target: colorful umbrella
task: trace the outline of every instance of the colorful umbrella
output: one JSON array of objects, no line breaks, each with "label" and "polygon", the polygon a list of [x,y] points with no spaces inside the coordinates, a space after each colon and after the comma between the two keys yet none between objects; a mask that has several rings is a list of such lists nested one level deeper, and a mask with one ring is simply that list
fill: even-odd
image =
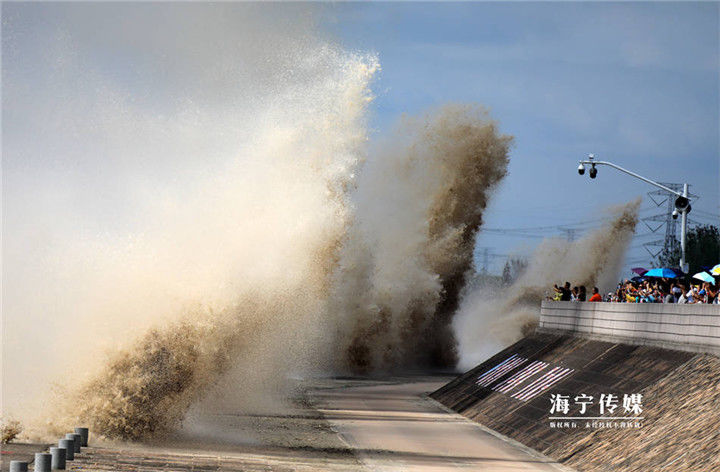
[{"label": "colorful umbrella", "polygon": [[639,267],[635,267],[637,268],[632,268],[631,271],[639,275],[639,276],[643,276],[647,271],[646,269]]},{"label": "colorful umbrella", "polygon": [[714,275],[720,275],[720,264],[714,266],[709,272]]},{"label": "colorful umbrella", "polygon": [[715,284],[715,280],[713,276],[703,271],[693,275],[693,278],[706,282],[713,284]]},{"label": "colorful umbrella", "polygon": [[665,268],[655,268],[650,270],[643,275],[646,277],[671,278],[679,278],[679,273],[673,269]]}]

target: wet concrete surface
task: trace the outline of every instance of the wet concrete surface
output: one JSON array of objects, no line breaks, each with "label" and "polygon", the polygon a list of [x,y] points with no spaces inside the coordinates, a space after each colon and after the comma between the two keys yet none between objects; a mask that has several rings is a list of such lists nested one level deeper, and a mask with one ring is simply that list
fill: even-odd
[{"label": "wet concrete surface", "polygon": [[357,454],[368,470],[383,471],[438,471],[467,470],[500,471],[548,471],[567,470],[560,467],[551,460],[530,452],[495,436],[463,417],[449,412],[426,395],[443,385],[448,379],[428,378],[381,385],[361,385],[316,391],[314,395],[316,405],[337,432]]},{"label": "wet concrete surface", "polygon": [[48,450],[49,446],[48,444],[35,444],[12,443],[8,444],[0,444],[0,471],[5,472],[9,470],[10,461],[18,461],[31,462],[34,458],[34,454],[37,452],[44,452]]},{"label": "wet concrete surface", "polygon": [[[362,379],[319,379],[306,384],[291,408],[275,414],[251,414],[227,411],[203,418],[203,424],[169,439],[142,444],[92,444],[68,464],[68,470],[99,471],[337,471],[438,471],[455,470],[510,471],[551,471],[562,470],[550,460],[516,444],[498,438],[479,425],[446,409],[426,395],[447,382],[451,377],[415,376],[380,380]],[[47,445],[12,444],[2,456],[3,470],[7,470],[10,458],[32,458],[33,453],[46,449]]]}]

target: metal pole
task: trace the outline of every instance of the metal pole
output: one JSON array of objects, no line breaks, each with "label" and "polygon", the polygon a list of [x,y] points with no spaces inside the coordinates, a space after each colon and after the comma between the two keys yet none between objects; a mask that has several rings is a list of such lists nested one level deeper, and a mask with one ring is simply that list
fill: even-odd
[{"label": "metal pole", "polygon": [[35,453],[34,458],[34,472],[51,472],[52,460],[52,455],[49,453]]},{"label": "metal pole", "polygon": [[58,445],[62,448],[66,448],[66,461],[74,461],[74,455],[75,447],[73,439],[60,439]]},{"label": "metal pole", "polygon": [[86,447],[88,446],[89,433],[89,429],[85,427],[77,427],[74,429],[75,433],[80,435],[82,439],[81,444],[81,446]]},{"label": "metal pole", "polygon": [[[689,268],[687,267],[686,258],[686,247],[687,225],[687,208],[681,212],[681,253],[680,268],[683,272],[687,273]],[[688,194],[688,185],[686,182],[683,186],[683,197],[687,198]]]},{"label": "metal pole", "polygon": [[636,178],[661,189],[665,191],[676,195],[681,197],[681,193],[667,187],[659,183],[628,170],[621,167],[611,162],[605,161],[595,161],[594,159],[578,161],[583,164],[593,165],[606,165]]},{"label": "metal pole", "polygon": [[74,433],[67,433],[65,437],[65,439],[73,440],[74,444],[74,453],[77,453],[76,454],[81,452],[81,445],[82,439],[80,434]]},{"label": "metal pole", "polygon": [[51,469],[62,470],[66,469],[66,458],[67,452],[65,448],[59,447],[50,447],[51,461]]},{"label": "metal pole", "polygon": [[[683,184],[683,192],[681,193],[659,183],[623,168],[611,162],[605,161],[596,161],[591,153],[588,160],[582,160],[578,162],[583,165],[587,164],[593,166],[602,165],[606,165],[636,178],[661,189],[669,193],[688,199],[688,183]],[[679,212],[681,213],[681,252],[680,269],[687,274],[689,268],[686,262],[686,248],[687,220],[688,207]],[[581,167],[578,171],[582,171]]]},{"label": "metal pole", "polygon": [[10,461],[9,470],[9,472],[28,472],[28,462],[20,461]]}]

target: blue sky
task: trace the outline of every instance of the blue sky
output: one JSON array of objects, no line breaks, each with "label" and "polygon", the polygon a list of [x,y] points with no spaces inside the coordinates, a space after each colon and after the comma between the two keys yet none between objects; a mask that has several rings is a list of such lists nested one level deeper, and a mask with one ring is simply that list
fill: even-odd
[{"label": "blue sky", "polygon": [[[667,2],[611,3],[479,2],[469,3],[340,3],[323,8],[321,25],[348,48],[377,52],[383,69],[375,85],[377,96],[373,127],[383,131],[402,113],[416,113],[447,102],[478,102],[488,106],[504,131],[515,136],[509,175],[496,194],[486,218],[487,228],[541,227],[563,225],[581,230],[598,224],[589,221],[602,217],[603,208],[643,196],[641,217],[663,212],[644,194],[655,189],[609,168],[602,168],[596,181],[577,176],[577,161],[590,153],[662,182],[688,182],[699,198],[690,217],[700,222],[717,224],[720,219],[718,122],[718,2]],[[477,244],[497,254],[527,253],[539,239],[484,233]],[[642,222],[628,258],[628,267],[649,264],[649,256],[641,243],[663,238],[663,233],[653,236]],[[498,271],[504,259],[495,257],[493,269]],[[537,230],[536,235],[562,231]]]}]

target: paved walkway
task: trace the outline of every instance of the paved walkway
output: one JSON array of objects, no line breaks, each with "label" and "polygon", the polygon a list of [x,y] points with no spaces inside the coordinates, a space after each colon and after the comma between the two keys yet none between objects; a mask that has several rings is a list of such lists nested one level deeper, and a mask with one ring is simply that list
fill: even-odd
[{"label": "paved walkway", "polygon": [[548,458],[530,452],[522,447],[499,438],[462,416],[449,412],[424,394],[442,386],[442,380],[379,385],[347,387],[318,391],[313,395],[317,405],[336,431],[357,453],[364,465],[375,471],[454,471],[459,469],[490,471],[548,471],[569,470],[558,465]]},{"label": "paved walkway", "polygon": [[[499,438],[475,423],[447,410],[425,395],[450,379],[429,376],[381,381],[350,379],[320,379],[308,383],[305,388],[305,399],[292,410],[272,415],[250,415],[229,411],[203,416],[205,422],[199,429],[187,430],[179,436],[151,444],[92,444],[67,465],[69,471],[122,471],[143,472],[174,471],[191,472],[290,471],[356,472],[371,471],[414,472],[470,470],[485,471],[566,471],[551,461],[522,447]],[[3,445],[0,469],[6,471],[9,460],[27,460],[32,458],[32,453],[44,449],[47,445]]]}]

